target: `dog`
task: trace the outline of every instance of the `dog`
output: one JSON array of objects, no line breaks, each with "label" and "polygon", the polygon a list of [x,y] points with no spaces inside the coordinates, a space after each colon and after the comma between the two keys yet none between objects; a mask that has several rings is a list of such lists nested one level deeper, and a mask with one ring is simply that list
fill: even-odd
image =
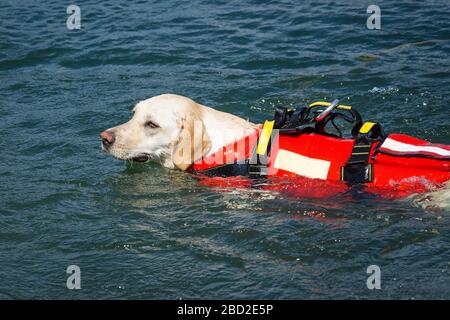
[{"label": "dog", "polygon": [[[298,183],[291,183],[296,192],[311,194],[311,189],[318,197],[323,196],[321,189],[335,194],[337,190],[346,191],[354,185],[364,183],[368,192],[387,197],[403,197],[410,194],[427,192],[439,188],[446,182],[450,187],[450,146],[432,143],[402,134],[391,134],[380,137],[369,136],[372,128],[377,129],[377,124],[369,121],[360,127],[357,140],[328,135],[317,126],[320,116],[316,118],[314,131],[307,131],[294,135],[266,132],[266,125],[276,121],[266,121],[263,126],[231,114],[213,109],[182,96],[174,94],[162,94],[137,103],[133,110],[133,116],[128,122],[106,130],[100,133],[102,149],[114,157],[123,160],[140,162],[155,161],[168,168],[201,173],[205,175],[224,177],[241,176],[249,178],[241,181],[250,186],[255,176],[271,177],[275,182],[277,177],[290,178]],[[321,188],[311,188],[306,179],[314,179],[315,184],[324,182]],[[448,189],[439,196],[444,202],[448,202]],[[364,157],[365,161],[351,162],[355,156]],[[317,103],[299,110],[311,110]],[[348,106],[339,106],[341,110],[353,110]],[[319,107],[327,107],[328,103],[320,102]],[[328,116],[336,116],[341,113],[332,113]],[[211,179],[211,183],[217,183],[216,179]],[[333,183],[339,187],[332,189]]]},{"label": "dog", "polygon": [[133,116],[128,122],[108,129],[100,133],[102,149],[117,159],[141,162],[153,161],[159,163],[166,168],[177,169],[185,171],[198,159],[209,156],[225,146],[233,142],[251,134],[257,129],[257,125],[237,116],[216,110],[198,103],[184,96],[173,94],[162,94],[137,103],[133,109]]}]

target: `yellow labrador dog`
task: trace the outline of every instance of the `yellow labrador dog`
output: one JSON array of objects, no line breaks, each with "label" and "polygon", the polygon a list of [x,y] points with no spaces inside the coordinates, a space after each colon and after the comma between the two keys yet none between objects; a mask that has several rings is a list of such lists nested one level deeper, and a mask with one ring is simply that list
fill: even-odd
[{"label": "yellow labrador dog", "polygon": [[221,112],[195,102],[188,98],[173,94],[164,94],[139,102],[134,108],[132,118],[127,122],[118,126],[103,131],[100,135],[102,142],[102,149],[118,159],[144,162],[150,160],[158,162],[168,168],[177,168],[181,170],[186,170],[197,160],[203,157],[208,156],[225,146],[252,133],[258,126],[243,119],[225,112]]}]

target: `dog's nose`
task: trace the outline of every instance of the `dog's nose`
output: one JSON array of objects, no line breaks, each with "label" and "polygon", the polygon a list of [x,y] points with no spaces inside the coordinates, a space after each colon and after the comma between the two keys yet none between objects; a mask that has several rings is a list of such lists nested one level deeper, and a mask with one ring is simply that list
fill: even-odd
[{"label": "dog's nose", "polygon": [[104,131],[100,133],[100,138],[101,136],[102,143],[105,148],[109,148],[114,142],[115,140],[115,136],[113,132],[109,131]]}]

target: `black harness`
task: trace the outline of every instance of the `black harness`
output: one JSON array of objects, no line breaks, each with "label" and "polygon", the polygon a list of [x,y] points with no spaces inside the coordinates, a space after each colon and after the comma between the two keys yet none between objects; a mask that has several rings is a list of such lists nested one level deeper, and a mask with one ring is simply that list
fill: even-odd
[{"label": "black harness", "polygon": [[[268,176],[268,161],[271,150],[271,143],[279,135],[299,135],[307,133],[313,133],[343,138],[342,132],[335,121],[341,119],[348,123],[352,124],[351,135],[355,142],[350,156],[346,163],[341,169],[341,180],[351,184],[359,184],[373,181],[373,166],[371,162],[377,153],[377,147],[381,145],[386,136],[380,124],[374,121],[363,122],[360,113],[350,106],[338,105],[337,100],[333,103],[317,102],[307,106],[294,109],[277,106],[273,120],[266,122],[263,128],[263,133],[267,124],[271,125],[269,142],[264,146],[262,153],[260,146],[262,133],[259,137],[257,142],[252,151],[249,159],[226,164],[201,171],[201,173],[210,176],[247,176],[253,178],[264,177]],[[336,134],[328,131],[329,123],[335,128]],[[316,120],[320,117],[320,121]]]}]

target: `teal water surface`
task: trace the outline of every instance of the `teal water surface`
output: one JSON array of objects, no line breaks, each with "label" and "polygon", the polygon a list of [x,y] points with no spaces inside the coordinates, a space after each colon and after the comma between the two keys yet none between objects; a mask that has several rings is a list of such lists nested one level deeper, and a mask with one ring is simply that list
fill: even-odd
[{"label": "teal water surface", "polygon": [[[252,189],[212,188],[200,185],[194,176],[148,164],[128,165],[101,153],[98,132],[129,119],[132,107],[138,101],[167,91],[181,94],[218,109],[260,122],[271,116],[275,105],[297,106],[317,100],[342,98],[367,117],[380,120],[388,131],[409,134],[439,143],[450,143],[450,25],[448,1],[376,1],[381,9],[381,30],[366,29],[368,1],[175,1],[76,1],[81,10],[81,30],[66,29],[68,1],[0,1],[0,299],[110,299],[249,298],[262,299],[375,299],[444,299],[450,297],[450,220],[449,197],[416,196],[396,201],[370,197],[364,194],[339,195],[330,199],[311,199]],[[81,290],[66,289],[66,267],[77,264],[81,269]],[[375,264],[381,268],[381,290],[368,290],[366,268]]]}]

